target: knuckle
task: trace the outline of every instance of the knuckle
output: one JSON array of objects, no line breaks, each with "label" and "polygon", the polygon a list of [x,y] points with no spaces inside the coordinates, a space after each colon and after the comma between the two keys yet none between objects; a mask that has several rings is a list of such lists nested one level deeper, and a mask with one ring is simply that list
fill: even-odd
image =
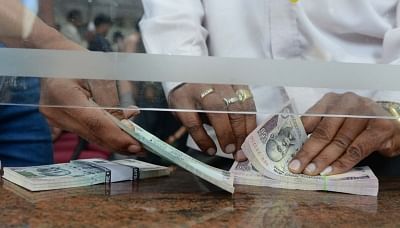
[{"label": "knuckle", "polygon": [[239,103],[235,103],[230,105],[229,105],[228,109],[231,111],[238,111],[238,112],[242,111],[242,109],[241,105],[237,104]]},{"label": "knuckle", "polygon": [[332,140],[333,136],[327,129],[328,128],[322,127],[317,127],[312,134],[312,136],[313,138],[326,143],[330,142]]},{"label": "knuckle", "polygon": [[[224,111],[228,110],[228,108],[225,104],[225,103],[221,101],[217,102],[214,101],[214,103],[211,107],[211,110],[216,111]],[[233,109],[233,110],[237,111],[241,111],[239,110],[237,110]],[[211,96],[210,97],[211,99]]]},{"label": "knuckle", "polygon": [[376,104],[376,102],[368,98],[361,98],[356,102],[359,104],[358,111],[359,114],[361,109],[363,113],[365,115],[379,115],[381,112],[381,108],[380,106]]},{"label": "knuckle", "polygon": [[338,135],[333,139],[332,144],[333,144],[339,148],[344,150],[348,148],[348,147],[352,141],[352,139],[348,136],[344,134],[340,133],[338,133]]},{"label": "knuckle", "polygon": [[364,155],[363,149],[359,147],[355,146],[351,146],[346,152],[348,155],[349,160],[354,163],[354,162],[358,162],[363,159]]},{"label": "knuckle", "polygon": [[358,95],[356,93],[352,92],[346,92],[342,94],[342,97],[345,98],[351,98],[358,97]]},{"label": "knuckle", "polygon": [[233,114],[229,115],[230,120],[233,125],[235,125],[244,124],[244,120],[245,120],[244,116],[239,114]]},{"label": "knuckle", "polygon": [[325,100],[329,100],[338,96],[338,94],[333,92],[328,92],[330,93],[326,93],[323,97],[322,99]]},{"label": "knuckle", "polygon": [[200,124],[196,123],[188,123],[187,128],[190,133],[196,133],[202,130],[202,126]]}]

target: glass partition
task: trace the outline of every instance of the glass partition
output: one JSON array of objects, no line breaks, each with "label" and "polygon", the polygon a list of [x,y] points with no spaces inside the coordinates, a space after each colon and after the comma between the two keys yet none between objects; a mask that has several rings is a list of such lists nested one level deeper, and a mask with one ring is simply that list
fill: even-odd
[{"label": "glass partition", "polygon": [[[266,2],[247,6],[241,0],[230,4],[230,8],[218,11],[219,3],[196,1],[165,3],[157,1],[94,1],[77,0],[68,2],[55,0],[47,10],[53,10],[52,25],[60,31],[67,39],[59,37],[57,32],[47,28],[36,15],[41,16],[40,7],[34,4],[7,3],[2,10],[14,13],[3,17],[3,28],[0,40],[6,48],[0,48],[1,104],[65,107],[93,107],[89,104],[76,100],[51,99],[54,92],[65,93],[64,97],[72,96],[74,87],[70,80],[84,87],[89,96],[99,107],[129,109],[129,105],[136,105],[139,109],[184,112],[222,112],[266,115],[279,112],[281,107],[291,99],[297,107],[293,114],[308,115],[396,118],[387,107],[399,100],[397,54],[394,4],[379,8],[372,3],[359,2],[364,7],[372,7],[381,20],[371,17],[362,17],[346,11],[342,12],[360,23],[356,25],[328,16],[337,10],[352,9],[352,4],[303,1]],[[25,82],[29,77],[42,79],[42,98],[40,102],[22,94],[30,89]],[[243,26],[244,15],[240,8],[255,14],[248,17],[246,23],[254,26]],[[376,104],[377,100],[385,108],[381,109]],[[132,52],[146,52],[146,54],[136,54]],[[325,20],[317,20],[320,15]],[[80,45],[70,44],[70,40]],[[88,53],[84,48],[92,50]]]},{"label": "glass partition", "polygon": [[[306,115],[395,118],[392,114],[377,106],[375,102],[380,102],[381,106],[400,101],[400,92],[396,91],[398,78],[397,74],[398,66],[387,65],[332,63],[298,60],[269,60],[234,58],[196,57],[143,54],[107,53],[76,51],[17,49],[5,48],[0,50],[2,58],[0,65],[0,73],[2,82],[0,102],[4,104],[59,107],[93,107],[95,101],[99,107],[110,109],[129,109],[133,104],[141,110],[189,112],[219,112],[266,115],[277,113],[291,99],[297,108],[292,114]],[[36,79],[42,81],[40,102],[22,94],[28,93],[30,88],[26,81]],[[93,102],[91,103],[72,98],[79,86]]]},{"label": "glass partition", "polygon": [[[0,7],[0,102],[2,107],[13,106],[39,107],[53,123],[58,114],[49,114],[50,110],[70,109],[89,110],[99,116],[98,109],[105,109],[112,112],[141,110],[169,113],[178,118],[191,135],[199,123],[217,126],[221,115],[233,122],[250,118],[260,124],[273,114],[294,115],[304,117],[342,117],[396,120],[400,118],[399,58],[400,54],[397,1],[378,2],[374,1],[287,0],[277,1],[266,0],[252,1],[238,0],[226,2],[210,0],[176,0],[172,1],[156,0],[77,0],[71,1],[49,0],[45,8],[36,1],[4,1]],[[103,145],[109,143],[101,139],[89,130],[74,125],[82,122],[77,111],[69,114],[71,124],[63,120],[58,125],[91,139],[100,140]],[[246,136],[256,127],[253,123],[251,129],[247,129]],[[283,109],[291,101],[293,108]],[[100,125],[95,120],[88,127]],[[238,143],[234,149],[239,149],[243,136]],[[203,136],[207,129],[201,129]],[[223,135],[220,128],[216,132]],[[161,130],[154,126],[153,131]],[[199,142],[199,137],[193,137]]]}]

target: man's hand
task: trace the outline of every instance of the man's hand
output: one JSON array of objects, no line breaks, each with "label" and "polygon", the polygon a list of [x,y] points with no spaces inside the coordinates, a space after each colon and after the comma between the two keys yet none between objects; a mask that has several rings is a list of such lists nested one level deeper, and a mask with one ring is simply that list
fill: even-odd
[{"label": "man's hand", "polygon": [[[196,112],[177,112],[176,114],[183,124],[187,129],[201,150],[206,152],[210,155],[214,155],[217,151],[216,146],[211,138],[206,132],[203,126],[204,123],[209,123],[215,130],[220,146],[225,153],[233,154],[236,160],[240,161],[247,160],[240,148],[246,137],[252,130],[256,128],[256,115],[216,113],[206,113],[207,120],[203,121],[200,114]],[[251,94],[247,86],[215,85],[193,84],[185,84],[170,93],[169,98],[170,104],[173,108],[187,110],[224,111],[255,111],[255,105],[251,96],[246,97],[241,102],[238,98],[237,91],[247,91],[247,96]]]},{"label": "man's hand", "polygon": [[[111,120],[106,111],[89,99],[93,98],[97,103],[106,107],[115,107],[118,98],[114,81],[102,81],[98,80],[87,83],[83,80],[51,79],[42,79],[41,94],[41,106],[40,110],[48,119],[51,124],[62,129],[76,133],[87,140],[109,149],[114,152],[125,153],[123,152],[136,153],[141,152],[141,147],[138,142],[126,134]],[[129,112],[124,112],[120,110],[110,110],[109,112],[119,119],[126,119],[139,112],[134,110]],[[60,107],[49,107],[47,106],[62,106]]]},{"label": "man's hand", "polygon": [[[331,117],[303,117],[302,120],[307,133],[311,133],[311,137],[308,139],[289,165],[289,169],[294,173],[303,173],[309,175],[330,175],[344,173],[352,168],[363,159],[372,153],[376,151],[385,156],[392,157],[400,154],[400,124],[397,120],[393,120],[378,118],[353,118]],[[359,96],[353,93],[337,94],[331,93],[326,95],[315,105],[309,111],[309,113],[316,114],[328,114],[366,116],[390,116],[379,104],[369,99]]]}]

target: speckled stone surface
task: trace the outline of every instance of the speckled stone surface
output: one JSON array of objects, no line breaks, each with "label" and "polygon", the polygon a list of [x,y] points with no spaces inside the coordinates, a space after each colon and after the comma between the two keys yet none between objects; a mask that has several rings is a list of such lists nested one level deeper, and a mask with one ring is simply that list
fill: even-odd
[{"label": "speckled stone surface", "polygon": [[114,184],[108,189],[103,185],[36,193],[32,193],[22,189],[6,181],[0,182],[0,227],[153,227],[380,227],[385,226],[394,227],[400,227],[400,178],[395,179],[380,178],[380,192],[378,197],[355,196],[344,194],[307,191],[300,191],[240,186],[236,188],[236,193],[231,195],[219,190],[184,171],[178,169],[168,178],[163,178],[144,180],[139,183],[126,182]]}]

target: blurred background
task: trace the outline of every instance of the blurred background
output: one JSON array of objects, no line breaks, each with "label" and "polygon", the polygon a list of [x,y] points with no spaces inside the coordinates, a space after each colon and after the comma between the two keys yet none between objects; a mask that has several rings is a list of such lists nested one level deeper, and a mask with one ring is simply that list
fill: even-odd
[{"label": "blurred background", "polygon": [[[40,9],[39,14],[44,21],[58,30],[68,38],[86,48],[92,51],[138,53],[145,53],[145,49],[142,43],[138,24],[143,14],[143,9],[141,0],[59,0],[40,0]],[[134,121],[161,139],[183,151],[187,149],[185,145],[187,137],[186,131],[170,112],[159,112],[147,111],[141,113]],[[67,162],[71,159],[99,157],[103,158],[120,159],[126,158],[115,154],[111,155],[108,151],[87,142],[75,135],[67,132],[61,132],[54,142],[54,158],[57,163]],[[130,82],[126,81],[119,84],[121,97],[120,97],[123,107],[130,105],[136,105],[140,107],[167,107],[167,102],[160,82]],[[162,164],[166,163],[148,152],[143,160]]]}]

